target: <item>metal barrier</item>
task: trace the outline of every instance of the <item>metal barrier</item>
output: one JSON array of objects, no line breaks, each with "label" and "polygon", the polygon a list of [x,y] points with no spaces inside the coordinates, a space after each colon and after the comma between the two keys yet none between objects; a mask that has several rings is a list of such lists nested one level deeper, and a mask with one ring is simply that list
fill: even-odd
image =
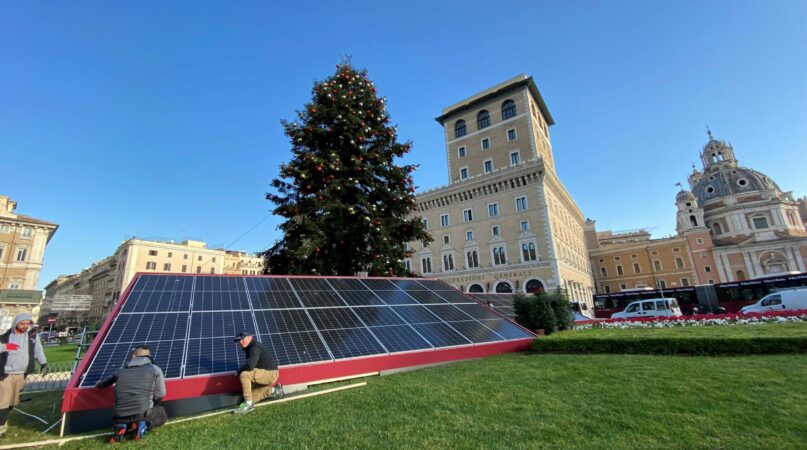
[{"label": "metal barrier", "polygon": [[76,355],[74,361],[59,362],[49,363],[49,373],[45,375],[40,374],[41,368],[37,368],[37,372],[27,375],[23,392],[33,392],[65,389],[72,374],[75,370],[84,353],[96,335],[98,331],[87,331],[86,326],[76,340]]},{"label": "metal barrier", "polygon": [[50,370],[48,374],[43,375],[38,371],[28,375],[25,380],[25,386],[23,392],[33,392],[50,390],[65,389],[71,376],[73,363],[71,362],[56,362],[48,364]]}]

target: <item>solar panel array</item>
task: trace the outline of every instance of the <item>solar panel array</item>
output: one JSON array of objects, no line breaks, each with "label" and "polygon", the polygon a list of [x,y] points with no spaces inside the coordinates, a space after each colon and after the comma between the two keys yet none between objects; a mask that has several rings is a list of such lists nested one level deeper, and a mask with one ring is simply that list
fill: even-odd
[{"label": "solar panel array", "polygon": [[244,352],[232,339],[241,330],[255,334],[267,349],[273,352],[281,366],[401,352],[528,338],[531,334],[460,292],[437,280],[350,278],[295,278],[173,275],[140,275],[136,281],[83,377],[80,386],[92,386],[100,379],[115,373],[139,344],[151,347],[155,363],[162,368],[167,378],[181,378],[234,371],[244,362]]},{"label": "solar panel array", "polygon": [[515,294],[504,294],[482,293],[474,293],[469,295],[486,306],[489,301],[492,309],[513,320],[515,319],[514,308],[514,298]]}]

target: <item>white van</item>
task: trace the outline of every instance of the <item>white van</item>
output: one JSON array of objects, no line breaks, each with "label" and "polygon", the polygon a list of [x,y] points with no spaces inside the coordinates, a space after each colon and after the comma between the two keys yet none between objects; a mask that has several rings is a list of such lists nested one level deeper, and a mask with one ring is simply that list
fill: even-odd
[{"label": "white van", "polygon": [[630,303],[623,311],[612,314],[611,319],[646,317],[669,317],[682,315],[680,308],[675,298],[655,298],[653,299],[647,299]]},{"label": "white van", "polygon": [[798,289],[783,290],[769,294],[764,297],[754,304],[743,307],[740,312],[744,314],[751,313],[758,313],[774,311],[790,310],[807,309],[807,288],[796,288]]}]

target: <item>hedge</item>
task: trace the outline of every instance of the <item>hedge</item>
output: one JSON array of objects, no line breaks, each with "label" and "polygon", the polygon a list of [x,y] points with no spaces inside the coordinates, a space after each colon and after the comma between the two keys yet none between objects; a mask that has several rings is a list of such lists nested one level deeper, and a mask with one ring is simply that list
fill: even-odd
[{"label": "hedge", "polygon": [[770,354],[807,353],[807,337],[767,337],[745,338],[681,338],[677,337],[663,338],[585,338],[557,340],[540,338],[533,340],[532,351],[539,353],[595,354],[643,354],[666,355],[737,355]]}]

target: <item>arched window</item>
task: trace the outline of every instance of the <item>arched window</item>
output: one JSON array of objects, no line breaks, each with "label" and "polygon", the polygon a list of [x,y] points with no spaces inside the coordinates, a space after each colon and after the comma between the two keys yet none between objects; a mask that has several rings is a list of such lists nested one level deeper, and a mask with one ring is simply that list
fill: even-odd
[{"label": "arched window", "polygon": [[478,129],[482,129],[487,127],[490,126],[490,115],[488,111],[487,110],[483,110],[478,113],[477,118],[477,123]]},{"label": "arched window", "polygon": [[484,293],[484,288],[479,284],[471,284],[473,285],[469,286],[468,292],[473,293]]},{"label": "arched window", "polygon": [[466,129],[466,122],[463,120],[458,120],[455,124],[455,138],[459,138],[466,135],[467,130]]},{"label": "arched window", "polygon": [[714,235],[717,235],[722,234],[722,228],[719,222],[713,222],[711,225],[712,231]]},{"label": "arched window", "polygon": [[531,243],[525,243],[521,245],[522,253],[522,260],[525,262],[534,261],[537,259],[536,248],[534,243],[530,242]]},{"label": "arched window", "polygon": [[737,270],[736,273],[736,280],[739,281],[743,281],[747,280],[747,278],[744,271],[742,270]]},{"label": "arched window", "polygon": [[512,293],[513,291],[511,284],[508,282],[505,281],[498,283],[495,288],[496,293]]},{"label": "arched window", "polygon": [[525,290],[528,293],[539,293],[544,291],[544,287],[542,283],[538,280],[534,279],[531,279],[526,283]]},{"label": "arched window", "polygon": [[502,105],[502,119],[505,120],[516,116],[517,112],[516,105],[514,101],[507,99]]},{"label": "arched window", "polygon": [[697,227],[698,225],[696,217],[694,215],[690,215],[692,216],[689,216],[692,227],[693,226]]}]

